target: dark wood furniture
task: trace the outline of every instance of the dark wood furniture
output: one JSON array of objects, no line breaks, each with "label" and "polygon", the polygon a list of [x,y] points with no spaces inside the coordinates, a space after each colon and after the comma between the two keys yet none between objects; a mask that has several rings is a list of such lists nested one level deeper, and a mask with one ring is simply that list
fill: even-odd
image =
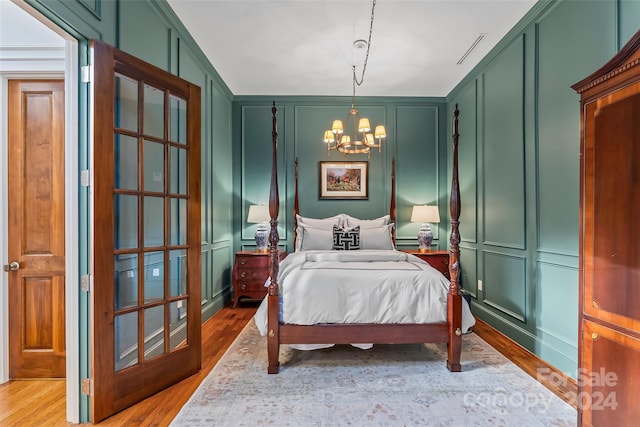
[{"label": "dark wood furniture", "polygon": [[579,272],[580,297],[579,316],[578,424],[584,426],[611,426],[636,425],[640,419],[640,380],[640,228],[638,218],[640,211],[640,30],[624,48],[603,67],[572,87],[581,95],[580,249]]},{"label": "dark wood furniture", "polygon": [[[239,300],[243,296],[258,300],[262,299],[266,296],[267,290],[264,283],[269,276],[269,253],[250,251],[240,251],[235,253],[235,258],[232,275],[234,295],[234,302],[233,307],[236,307]],[[279,251],[280,261],[286,256],[286,252]]]},{"label": "dark wood furniture", "polygon": [[[267,333],[268,359],[268,373],[279,373],[279,344],[318,344],[327,343],[346,344],[358,342],[389,344],[440,342],[447,343],[448,353],[446,365],[448,369],[456,372],[461,370],[460,359],[462,339],[461,323],[462,319],[462,297],[459,290],[459,239],[460,194],[458,176],[458,109],[456,104],[454,116],[452,184],[450,202],[451,224],[449,272],[451,277],[447,300],[447,321],[428,324],[339,324],[297,325],[281,323],[279,317],[279,287],[277,279],[279,269],[277,220],[279,212],[279,195],[277,171],[277,109],[274,101],[272,109],[272,170],[269,201],[270,221],[270,275],[273,279],[268,287],[268,329]],[[392,182],[390,208],[391,221],[395,221],[395,162],[392,162]],[[296,181],[295,189],[294,210],[298,214],[298,186]]]},{"label": "dark wood furniture", "polygon": [[408,253],[416,256],[420,258],[428,263],[433,267],[439,271],[448,279],[450,279],[449,270],[449,252],[444,250],[433,250],[425,252],[421,252],[418,250],[402,250],[402,252]]}]

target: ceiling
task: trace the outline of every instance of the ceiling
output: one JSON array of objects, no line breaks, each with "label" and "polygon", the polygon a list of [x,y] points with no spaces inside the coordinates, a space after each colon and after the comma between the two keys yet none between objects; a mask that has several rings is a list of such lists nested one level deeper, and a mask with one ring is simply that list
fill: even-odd
[{"label": "ceiling", "polygon": [[[366,49],[354,49],[354,40],[368,38],[372,4],[372,0],[168,0],[169,4],[190,32],[234,95],[303,96],[350,96],[352,92],[352,64],[356,64],[358,77],[360,77]],[[356,96],[446,96],[531,8],[538,0],[376,0],[370,54],[363,84],[357,88]],[[49,38],[56,36],[43,25],[7,0],[0,0],[0,45],[37,44],[58,44]],[[481,33],[486,35],[460,65],[456,64]],[[27,35],[36,40],[24,41]],[[21,33],[21,41],[13,39]]]},{"label": "ceiling", "polygon": [[[354,49],[354,40],[368,38],[372,4],[369,0],[169,0],[169,4],[190,32],[234,95],[271,95],[351,96],[352,92],[352,64],[356,64],[359,78],[366,49]],[[538,0],[378,0],[375,7],[372,40],[364,82],[357,89],[357,96],[446,96],[531,8]],[[486,35],[460,65],[456,64],[481,33]]]}]

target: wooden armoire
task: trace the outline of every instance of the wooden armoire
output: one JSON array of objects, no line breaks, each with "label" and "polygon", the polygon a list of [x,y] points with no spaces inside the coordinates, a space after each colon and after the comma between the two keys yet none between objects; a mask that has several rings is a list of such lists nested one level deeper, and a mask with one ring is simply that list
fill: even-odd
[{"label": "wooden armoire", "polygon": [[640,30],[616,56],[590,76],[572,86],[581,96],[580,241],[579,280],[580,292],[579,316],[578,393],[578,426],[640,426]]}]

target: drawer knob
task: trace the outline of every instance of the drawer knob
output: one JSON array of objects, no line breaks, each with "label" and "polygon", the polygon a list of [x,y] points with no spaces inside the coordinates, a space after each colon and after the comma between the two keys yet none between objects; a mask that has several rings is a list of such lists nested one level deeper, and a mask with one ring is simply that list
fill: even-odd
[{"label": "drawer knob", "polygon": [[246,284],[243,284],[240,286],[241,290],[246,290]]},{"label": "drawer knob", "polygon": [[242,277],[240,278],[245,278],[247,274],[244,270],[243,272],[241,272],[240,276]]},{"label": "drawer knob", "polygon": [[240,261],[241,266],[242,265],[246,264],[247,260],[244,258],[243,257]]}]

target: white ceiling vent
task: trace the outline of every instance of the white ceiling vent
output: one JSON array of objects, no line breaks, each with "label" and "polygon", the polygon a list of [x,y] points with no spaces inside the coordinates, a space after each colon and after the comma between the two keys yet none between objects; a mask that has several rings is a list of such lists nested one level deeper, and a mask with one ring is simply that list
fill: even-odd
[{"label": "white ceiling vent", "polygon": [[467,57],[477,46],[486,36],[489,33],[480,33],[475,40],[468,49],[457,62],[458,65],[462,64],[463,62]]}]

